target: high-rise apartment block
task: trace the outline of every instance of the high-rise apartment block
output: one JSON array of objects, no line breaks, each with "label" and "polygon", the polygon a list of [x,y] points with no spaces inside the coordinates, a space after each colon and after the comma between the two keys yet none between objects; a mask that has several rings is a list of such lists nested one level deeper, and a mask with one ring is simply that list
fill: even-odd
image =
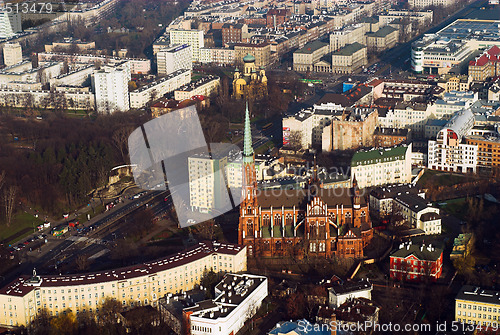
[{"label": "high-rise apartment block", "polygon": [[192,55],[191,46],[187,44],[183,44],[181,45],[174,45],[165,49],[161,49],[156,55],[157,59],[158,75],[168,75],[178,70],[192,70]]},{"label": "high-rise apartment block", "polygon": [[193,62],[198,62],[199,58],[200,48],[204,48],[204,32],[201,30],[190,30],[181,29],[177,30],[170,30],[170,46],[187,44],[191,47],[192,59]]},{"label": "high-rise apartment block", "polygon": [[3,49],[4,65],[9,66],[20,63],[22,60],[22,48],[20,44],[21,43],[16,42],[12,43],[6,43]]},{"label": "high-rise apartment block", "polygon": [[128,83],[131,77],[130,68],[128,62],[124,62],[114,67],[105,67],[100,70],[95,72],[93,76],[93,83],[96,99],[96,108],[99,113],[111,113],[117,111],[128,111],[130,107],[129,100],[129,96]]}]

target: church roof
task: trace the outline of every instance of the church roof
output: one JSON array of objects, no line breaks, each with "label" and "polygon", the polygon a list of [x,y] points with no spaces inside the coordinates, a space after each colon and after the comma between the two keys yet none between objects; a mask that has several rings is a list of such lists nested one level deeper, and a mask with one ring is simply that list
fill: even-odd
[{"label": "church roof", "polygon": [[[305,209],[307,203],[311,200],[306,189],[290,190],[274,190],[263,190],[258,192],[257,199],[258,204],[264,208],[270,208],[271,206],[275,208],[283,206],[286,208],[291,208],[294,206],[299,209]],[[329,189],[318,189],[318,195],[330,208],[338,206],[341,207],[342,205],[347,208],[352,207],[352,190],[349,188],[333,188]],[[361,198],[361,205],[366,204],[363,196]]]},{"label": "church roof", "polygon": [[255,57],[253,55],[249,54],[247,54],[244,58],[243,56],[243,61],[247,63],[250,62],[255,62]]}]

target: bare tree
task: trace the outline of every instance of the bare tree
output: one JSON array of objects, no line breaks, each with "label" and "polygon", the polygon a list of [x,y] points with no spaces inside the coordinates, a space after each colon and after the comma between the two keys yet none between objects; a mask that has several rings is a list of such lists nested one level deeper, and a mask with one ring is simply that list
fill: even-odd
[{"label": "bare tree", "polygon": [[87,255],[81,254],[77,256],[76,263],[78,271],[87,271],[89,267],[89,260]]},{"label": "bare tree", "polygon": [[122,127],[120,128],[114,132],[112,136],[113,142],[117,149],[120,151],[123,162],[126,162],[127,155],[126,150],[128,143],[128,138],[133,129],[132,127]]},{"label": "bare tree", "polygon": [[300,131],[291,131],[289,135],[289,141],[288,146],[295,151],[298,151],[302,146],[302,135]]},{"label": "bare tree", "polygon": [[16,185],[11,185],[6,189],[4,190],[3,197],[5,210],[6,222],[7,226],[10,226],[14,212],[15,208],[16,198],[18,189]]}]

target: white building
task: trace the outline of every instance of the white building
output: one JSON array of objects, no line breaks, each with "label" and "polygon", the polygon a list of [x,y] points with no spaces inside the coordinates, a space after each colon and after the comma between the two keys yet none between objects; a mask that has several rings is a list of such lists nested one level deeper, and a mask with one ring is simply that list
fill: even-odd
[{"label": "white building", "polygon": [[180,87],[187,84],[191,81],[191,70],[177,70],[177,71],[159,79],[145,86],[140,87],[130,93],[130,107],[135,109],[143,107],[149,102],[162,97],[166,94],[174,91]]},{"label": "white building", "polygon": [[438,133],[435,140],[429,140],[428,145],[428,168],[438,170],[467,173],[476,172],[476,168],[478,156],[478,149],[476,145],[461,144],[462,139],[470,132],[474,125],[475,118],[473,113],[470,108],[458,111]]},{"label": "white building", "polygon": [[106,66],[100,70],[93,73],[93,87],[96,97],[96,110],[100,113],[111,113],[115,111],[127,111],[130,109],[129,98],[128,84],[131,78],[130,67],[129,63],[126,61],[114,67]]},{"label": "white building", "polygon": [[211,75],[200,78],[196,81],[183,86],[175,90],[174,95],[174,99],[180,101],[186,99],[190,99],[194,96],[200,95],[205,97],[209,97],[213,94],[217,94],[220,86],[220,78],[216,76]]},{"label": "white building", "polygon": [[354,154],[351,163],[351,180],[355,177],[360,188],[363,188],[390,184],[411,183],[411,171],[412,143],[405,145],[388,148],[373,149],[368,151],[359,151]]},{"label": "white building", "polygon": [[393,213],[396,212],[401,214],[402,218],[410,224],[412,228],[416,228],[424,231],[426,235],[441,234],[441,217],[439,214],[439,209],[432,206],[432,204],[424,198],[414,194],[402,194],[394,197],[393,209]]},{"label": "white building", "polygon": [[336,284],[329,288],[328,289],[328,293],[329,305],[333,308],[337,308],[341,305],[348,300],[356,298],[363,298],[371,300],[371,296],[372,286],[368,279],[362,279],[358,281],[352,281]]},{"label": "white building", "polygon": [[370,213],[372,213],[379,217],[384,217],[393,213],[393,206],[394,198],[401,195],[406,195],[410,194],[417,195],[425,199],[425,193],[417,187],[412,186],[412,184],[400,184],[398,185],[390,185],[373,189],[370,193],[369,197],[370,209]]},{"label": "white building", "polygon": [[28,325],[42,308],[46,309],[51,316],[55,316],[68,309],[78,313],[84,310],[91,312],[99,308],[106,298],[116,299],[125,307],[148,305],[156,306],[159,298],[169,293],[176,293],[193,289],[199,283],[204,272],[212,270],[217,273],[246,271],[247,265],[247,248],[243,246],[213,242],[202,242],[196,246],[182,252],[149,262],[124,268],[106,270],[98,272],[70,275],[38,276],[20,276],[0,290],[0,325],[17,326]]},{"label": "white building", "polygon": [[200,55],[200,48],[204,48],[204,34],[203,30],[190,30],[181,29],[177,30],[170,30],[170,41],[171,45],[182,45],[187,44],[191,47],[192,57],[192,62],[199,62],[200,58],[199,53]]},{"label": "white building", "polygon": [[444,93],[443,98],[439,99],[435,102],[436,108],[435,114],[436,118],[441,119],[449,119],[457,112],[463,109],[469,108],[471,106],[478,100],[478,92],[461,92],[453,91]]},{"label": "white building", "polygon": [[[21,17],[21,12],[16,12],[16,10],[12,9],[13,5],[10,12],[6,9],[0,10],[0,38],[9,38],[14,36],[18,33],[22,32]],[[2,7],[6,5],[4,3]]]},{"label": "white building", "polygon": [[9,66],[22,62],[22,48],[19,42],[9,42],[4,44],[3,50],[4,64],[7,66]]},{"label": "white building", "polygon": [[179,70],[192,70],[192,55],[191,46],[184,44],[182,45],[174,45],[168,48],[162,49],[156,54],[157,59],[157,63],[158,75],[168,75]]},{"label": "white building", "polygon": [[190,334],[194,335],[209,334],[228,335],[237,333],[243,326],[245,322],[255,314],[268,294],[268,281],[266,277],[248,274],[226,274],[222,281],[215,288],[215,299],[202,301],[192,307],[184,309],[184,313],[188,316],[188,324],[190,324]]}]

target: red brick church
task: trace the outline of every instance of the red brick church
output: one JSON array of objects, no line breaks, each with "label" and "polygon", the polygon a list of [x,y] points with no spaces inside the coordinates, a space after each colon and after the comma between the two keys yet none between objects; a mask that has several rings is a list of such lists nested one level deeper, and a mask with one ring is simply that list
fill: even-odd
[{"label": "red brick church", "polygon": [[248,107],[246,111],[243,158],[243,200],[240,206],[240,213],[238,233],[238,243],[248,246],[249,255],[260,257],[294,255],[300,257],[330,257],[335,256],[340,257],[363,258],[363,248],[369,244],[373,236],[373,231],[369,215],[368,202],[361,196],[355,178],[352,188],[323,189],[314,172],[307,188],[296,190],[261,190],[257,188]]}]

